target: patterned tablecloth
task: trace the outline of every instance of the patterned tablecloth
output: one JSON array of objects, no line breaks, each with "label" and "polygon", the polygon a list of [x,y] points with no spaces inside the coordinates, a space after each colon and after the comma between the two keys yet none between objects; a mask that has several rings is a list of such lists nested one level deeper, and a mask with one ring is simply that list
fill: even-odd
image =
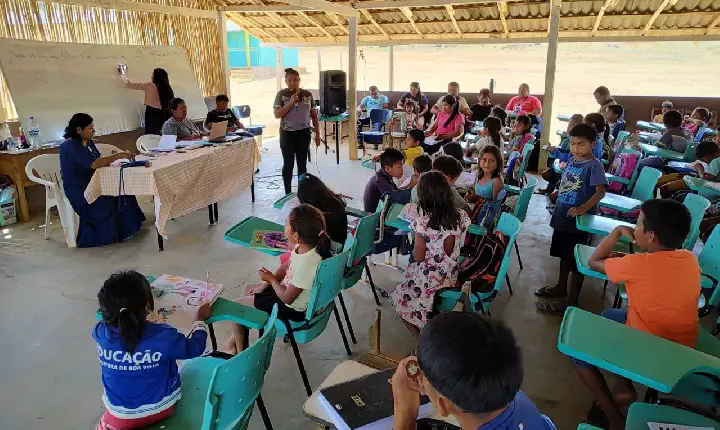
[{"label": "patterned tablecloth", "polygon": [[84,193],[86,199],[90,204],[103,195],[111,196],[126,195],[153,195],[155,199],[155,223],[159,234],[167,238],[164,228],[168,219],[179,217],[225,199],[251,185],[254,172],[260,160],[260,155],[254,139],[248,138],[227,145],[190,150],[185,153],[170,153],[153,159],[149,168],[134,167],[124,169],[122,190],[120,186],[120,167],[105,167],[96,171]]}]

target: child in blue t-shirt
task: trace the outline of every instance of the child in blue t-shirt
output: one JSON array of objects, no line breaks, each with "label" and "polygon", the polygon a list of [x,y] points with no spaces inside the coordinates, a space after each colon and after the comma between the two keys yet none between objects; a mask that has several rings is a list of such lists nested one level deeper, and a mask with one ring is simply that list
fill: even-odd
[{"label": "child in blue t-shirt", "polygon": [[[564,299],[560,301],[538,301],[537,306],[539,310],[563,316],[566,306],[576,306],[584,278],[579,272],[574,257],[574,249],[576,244],[587,244],[590,237],[589,233],[579,231],[576,227],[576,217],[586,214],[596,214],[597,205],[604,196],[607,183],[602,163],[592,154],[598,137],[594,126],[586,124],[579,124],[570,131],[570,150],[573,156],[569,161],[565,169],[561,180],[556,203],[550,225],[554,229],[550,251],[550,255],[561,259],[558,283],[554,286],[545,286],[534,292],[537,297]],[[572,282],[569,293],[567,283],[572,271]]]},{"label": "child in blue t-shirt", "polygon": [[604,116],[599,113],[590,113],[585,116],[583,121],[584,123],[593,127],[596,132],[595,144],[592,148],[592,155],[599,160],[602,160],[603,150],[604,145],[608,143],[609,137],[609,129],[606,124]]},{"label": "child in blue t-shirt", "polygon": [[102,321],[97,323],[93,331],[93,337],[96,341],[104,390],[103,401],[106,409],[97,430],[112,430],[139,428],[158,422],[172,414],[175,403],[181,398],[180,381],[176,360],[199,357],[206,348],[207,332],[203,320],[210,316],[211,305],[205,303],[198,308],[196,319],[200,324],[194,325],[187,337],[169,325],[150,322],[145,319],[154,308],[154,302],[149,282],[143,275],[134,271],[114,273],[106,280],[98,295]]}]

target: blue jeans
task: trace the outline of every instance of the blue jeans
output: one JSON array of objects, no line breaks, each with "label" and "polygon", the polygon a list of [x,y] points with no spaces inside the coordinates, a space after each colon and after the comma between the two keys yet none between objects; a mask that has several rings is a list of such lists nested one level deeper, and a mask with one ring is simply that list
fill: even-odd
[{"label": "blue jeans", "polygon": [[[607,309],[601,312],[601,316],[621,324],[625,324],[627,320],[627,309],[622,309],[610,308],[612,309]],[[586,362],[573,358],[572,361],[576,364],[583,367],[589,368],[596,367]]]}]

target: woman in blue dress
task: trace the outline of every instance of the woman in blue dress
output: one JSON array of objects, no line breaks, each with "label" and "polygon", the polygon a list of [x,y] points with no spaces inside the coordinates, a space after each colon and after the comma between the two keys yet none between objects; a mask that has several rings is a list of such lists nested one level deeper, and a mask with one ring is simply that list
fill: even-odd
[{"label": "woman in blue dress", "polygon": [[[102,246],[128,238],[138,232],[145,217],[138,205],[134,196],[123,196],[117,199],[109,196],[101,196],[91,204],[86,201],[84,192],[96,169],[109,166],[116,160],[126,158],[133,160],[134,154],[126,152],[119,153],[103,158],[92,140],[95,134],[92,116],[84,113],[77,113],[71,118],[64,135],[66,139],[60,147],[60,159],[62,179],[64,192],[74,210],[79,216],[79,224],[77,236],[77,247]],[[114,202],[119,203],[113,216]]]}]

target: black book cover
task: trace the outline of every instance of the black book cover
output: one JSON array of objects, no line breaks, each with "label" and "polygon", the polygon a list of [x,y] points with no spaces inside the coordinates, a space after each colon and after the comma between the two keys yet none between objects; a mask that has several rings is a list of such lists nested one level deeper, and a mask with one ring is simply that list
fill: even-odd
[{"label": "black book cover", "polygon": [[[390,381],[396,369],[392,368],[368,375],[320,390],[321,402],[324,397],[326,408],[332,408],[335,414],[329,413],[338,416],[346,425],[350,429],[358,429],[391,418],[394,413],[392,387]],[[431,409],[430,400],[425,396],[421,396],[421,405],[420,416]]]}]

